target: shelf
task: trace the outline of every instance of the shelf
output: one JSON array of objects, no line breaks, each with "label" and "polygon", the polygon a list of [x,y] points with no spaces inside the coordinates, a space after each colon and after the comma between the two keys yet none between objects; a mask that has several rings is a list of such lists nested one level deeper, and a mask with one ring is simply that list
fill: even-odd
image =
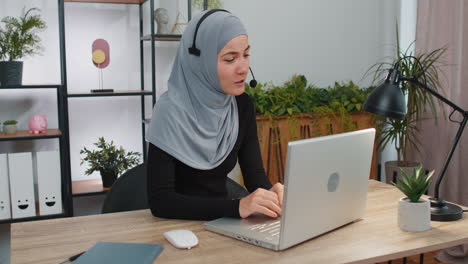
[{"label": "shelf", "polygon": [[102,185],[102,181],[101,179],[97,179],[95,180],[91,180],[73,181],[72,184],[72,193],[74,197],[83,196],[102,194],[106,193],[109,189],[110,188],[104,188]]},{"label": "shelf", "polygon": [[[22,218],[18,218],[4,219],[0,220],[0,224],[11,223],[22,222],[38,220],[52,219],[53,218],[66,217],[65,213],[64,212],[60,213],[61,214],[45,215],[40,215],[39,208],[39,202],[37,201],[35,201],[36,211],[35,209],[36,215],[37,216],[26,217]],[[63,207],[62,210],[63,211]]]},{"label": "shelf", "polygon": [[3,89],[56,89],[61,87],[63,85],[55,84],[52,84],[48,85],[26,85],[8,86],[0,86],[0,90]]},{"label": "shelf", "polygon": [[147,1],[145,0],[63,0],[66,2],[72,2],[91,3],[102,3],[119,4],[141,4]]},{"label": "shelf", "polygon": [[48,215],[39,215],[31,217],[19,218],[12,219],[0,220],[0,224],[13,223],[24,222],[40,220],[52,219],[57,218],[62,218],[67,216],[63,213],[60,214]]},{"label": "shelf", "polygon": [[28,130],[20,130],[16,132],[18,133],[12,134],[0,133],[0,141],[24,140],[38,139],[57,138],[58,138],[62,136],[61,130],[57,129],[50,129],[43,133],[35,134],[31,133],[30,134]]},{"label": "shelf", "polygon": [[157,34],[153,35],[153,38],[152,35],[146,35],[141,38],[142,41],[149,41],[153,39],[157,41],[180,41],[182,36],[183,35],[177,34],[179,35],[170,35],[172,34],[164,35],[160,34]]},{"label": "shelf", "polygon": [[97,97],[116,96],[137,96],[148,95],[152,95],[152,91],[136,90],[129,90],[125,91],[120,91],[96,93],[86,92],[88,93],[68,93],[67,97]]}]

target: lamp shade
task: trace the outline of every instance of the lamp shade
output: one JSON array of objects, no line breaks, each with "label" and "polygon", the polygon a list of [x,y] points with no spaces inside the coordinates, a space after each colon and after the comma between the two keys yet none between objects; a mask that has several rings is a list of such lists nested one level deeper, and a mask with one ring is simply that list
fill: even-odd
[{"label": "lamp shade", "polygon": [[404,119],[407,111],[406,106],[406,101],[402,92],[398,84],[387,79],[370,94],[364,104],[363,109],[368,112],[387,117],[397,119]]}]

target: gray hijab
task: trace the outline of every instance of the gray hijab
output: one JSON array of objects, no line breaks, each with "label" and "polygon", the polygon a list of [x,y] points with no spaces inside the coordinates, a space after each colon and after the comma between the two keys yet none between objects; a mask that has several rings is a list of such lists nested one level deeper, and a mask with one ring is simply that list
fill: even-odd
[{"label": "gray hijab", "polygon": [[200,25],[196,39],[196,45],[201,51],[201,56],[195,56],[188,53],[188,48],[192,46],[194,31],[199,20],[206,11],[192,18],[182,37],[168,83],[168,90],[160,97],[153,110],[152,119],[149,125],[146,140],[158,147],[185,164],[193,168],[206,170],[214,168],[221,164],[227,157],[232,150],[237,139],[239,125],[237,104],[234,96],[225,94],[220,85],[217,69],[217,54],[230,40],[239,35],[246,35],[246,30],[238,18],[227,12],[216,12],[208,16]]}]

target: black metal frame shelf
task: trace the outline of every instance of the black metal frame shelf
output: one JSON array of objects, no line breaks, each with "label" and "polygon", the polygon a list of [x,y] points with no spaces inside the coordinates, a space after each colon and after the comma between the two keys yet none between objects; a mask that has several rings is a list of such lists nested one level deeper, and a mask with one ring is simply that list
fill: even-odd
[{"label": "black metal frame shelf", "polygon": [[153,40],[158,41],[180,41],[182,37],[182,35],[178,34],[148,34],[150,35],[145,35],[141,37],[141,41],[149,41]]},{"label": "black metal frame shelf", "polygon": [[14,134],[10,134],[0,133],[0,141],[9,141],[30,140],[48,139],[53,138],[61,138],[62,136],[62,132],[58,129],[48,129],[46,133],[42,133],[38,134],[30,133],[26,130],[21,130]]},{"label": "black metal frame shelf", "polygon": [[86,93],[68,93],[67,96],[70,97],[100,97],[119,96],[137,96],[152,95],[152,92],[150,91],[134,90],[136,91],[120,91],[108,92],[104,92],[90,93],[92,92]]},{"label": "black metal frame shelf", "polygon": [[73,193],[72,196],[75,197],[77,197],[92,196],[97,195],[106,194],[108,190],[102,190],[104,191],[95,192],[91,192],[77,193]]},{"label": "black metal frame shelf", "polygon": [[[58,16],[59,38],[60,50],[61,84],[21,85],[13,87],[8,86],[4,87],[0,87],[0,91],[4,89],[57,89],[58,129],[58,133],[51,135],[51,134],[15,136],[9,136],[3,137],[0,133],[0,141],[35,140],[55,138],[59,138],[62,188],[63,213],[54,215],[38,216],[18,219],[0,220],[0,224],[5,223],[9,223],[56,218],[69,216],[73,216],[73,197],[90,195],[103,194],[108,191],[104,189],[98,192],[80,193],[73,194],[72,187],[70,163],[70,149],[68,103],[68,98],[77,97],[98,97],[121,96],[140,96],[141,100],[141,120],[150,120],[145,118],[145,96],[152,95],[152,105],[156,104],[156,78],[155,45],[155,41],[180,41],[182,35],[167,35],[155,34],[154,15],[154,0],[149,0],[150,19],[150,34],[143,36],[143,6],[148,0],[58,0]],[[140,38],[141,90],[133,91],[125,91],[109,93],[67,93],[67,86],[66,55],[65,48],[65,3],[78,3],[89,4],[98,3],[121,4],[139,4],[139,17]],[[151,70],[152,74],[150,91],[145,90],[144,79],[144,58],[143,41],[150,41],[151,45]],[[146,161],[146,148],[145,135],[147,123],[143,122],[141,126],[142,135],[143,157]],[[191,0],[187,0],[188,10],[188,20],[191,20]],[[204,0],[204,5],[206,10],[208,0]]]},{"label": "black metal frame shelf", "polygon": [[[75,0],[66,0],[64,1],[74,3],[78,2],[83,3],[108,3],[139,4],[139,19],[140,41],[140,70],[141,90],[137,91],[121,91],[97,93],[69,93],[65,96],[69,98],[84,97],[97,97],[120,96],[140,96],[141,100],[140,104],[141,106],[141,120],[150,120],[145,118],[145,96],[152,95],[152,105],[156,104],[156,80],[155,45],[155,41],[180,41],[182,35],[167,35],[155,34],[154,17],[154,0],[149,1],[150,19],[150,35],[143,35],[143,4],[149,0],[137,0],[133,1],[124,0],[120,1],[116,0]],[[144,75],[144,53],[143,42],[145,41],[150,41],[151,45],[151,70],[152,74],[151,81],[151,90],[149,91],[145,90]],[[146,127],[149,123],[142,122],[141,127],[142,140],[143,158],[146,162],[146,153],[147,145],[145,139]],[[102,194],[106,192],[106,190],[97,192],[73,193],[72,189],[72,196],[74,197],[91,195]],[[188,19],[191,20],[191,0],[187,0],[188,14]]]},{"label": "black metal frame shelf", "polygon": [[102,180],[85,180],[83,181],[76,181],[72,182],[72,196],[75,197],[79,197],[96,195],[105,194],[109,189],[102,186]]},{"label": "black metal frame shelf", "polygon": [[67,85],[66,78],[65,40],[64,25],[64,4],[63,0],[57,0],[58,6],[58,16],[60,64],[60,72],[61,84],[18,85],[14,86],[4,86],[0,87],[0,91],[14,89],[56,89],[57,100],[58,129],[49,129],[44,133],[36,134],[30,133],[26,130],[21,130],[14,134],[10,134],[0,133],[0,141],[38,140],[56,138],[59,140],[60,159],[61,190],[62,204],[62,213],[51,215],[38,215],[30,217],[4,220],[0,220],[0,224],[30,221],[72,216],[73,212],[73,206],[71,192],[69,157],[69,145],[68,122],[68,106],[66,98]]},{"label": "black metal frame shelf", "polygon": [[27,85],[9,86],[0,86],[0,90],[5,89],[59,89],[63,86],[59,84],[51,84],[49,85]]},{"label": "black metal frame shelf", "polygon": [[33,221],[50,219],[66,217],[68,215],[64,212],[60,214],[48,215],[39,215],[31,217],[20,218],[16,218],[6,219],[0,220],[0,224],[17,223],[22,222]]},{"label": "black metal frame shelf", "polygon": [[84,3],[88,4],[92,3],[109,4],[127,4],[125,5],[132,4],[140,4],[140,5],[147,1],[148,0],[64,0],[65,2],[80,3]]}]

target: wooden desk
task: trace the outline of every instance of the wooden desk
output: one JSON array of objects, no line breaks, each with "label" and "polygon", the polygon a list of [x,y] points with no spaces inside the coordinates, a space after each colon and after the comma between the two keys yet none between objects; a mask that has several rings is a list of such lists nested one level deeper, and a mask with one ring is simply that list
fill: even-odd
[{"label": "wooden desk", "polygon": [[[392,186],[371,180],[369,184],[368,207],[364,219],[330,233],[301,244],[282,252],[276,252],[252,245],[204,230],[201,221],[170,220],[154,218],[148,210],[92,216],[78,217],[19,223],[12,224],[12,263],[57,263],[66,258],[89,248],[97,241],[156,243],[162,243],[164,248],[156,263],[289,263],[374,263],[436,250],[465,243],[468,243],[468,222],[467,218],[454,222],[432,222],[432,229],[426,232],[416,233],[402,232],[397,225],[397,200],[404,195]],[[190,229],[199,237],[200,245],[190,250],[181,250],[173,248],[163,237],[163,233],[168,230],[181,228]]]}]

